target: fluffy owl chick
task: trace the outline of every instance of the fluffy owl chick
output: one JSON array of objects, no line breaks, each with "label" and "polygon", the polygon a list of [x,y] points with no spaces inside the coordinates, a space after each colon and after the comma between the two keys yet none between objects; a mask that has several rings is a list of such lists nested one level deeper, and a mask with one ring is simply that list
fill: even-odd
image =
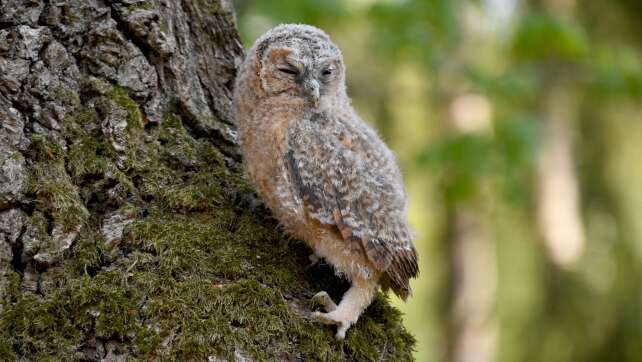
[{"label": "fluffy owl chick", "polygon": [[352,283],[337,306],[324,291],[314,297],[325,306],[326,313],[315,312],[314,316],[323,323],[337,325],[337,338],[341,338],[371,302],[379,283],[386,289],[390,288],[404,300],[411,294],[409,280],[418,274],[417,256],[406,220],[406,199],[401,175],[394,156],[373,130],[362,121],[351,106],[345,87],[345,69],[341,53],[324,32],[310,25],[278,25],[256,40],[241,68],[235,85],[234,102],[244,159],[249,178],[274,215],[290,234],[307,242],[317,257],[323,258]]}]

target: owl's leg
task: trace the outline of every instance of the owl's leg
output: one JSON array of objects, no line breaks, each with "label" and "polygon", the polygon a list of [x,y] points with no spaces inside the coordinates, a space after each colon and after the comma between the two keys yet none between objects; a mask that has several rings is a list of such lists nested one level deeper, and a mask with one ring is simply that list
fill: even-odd
[{"label": "owl's leg", "polygon": [[347,331],[358,319],[367,306],[370,304],[374,296],[378,281],[374,278],[370,279],[355,279],[352,280],[352,285],[349,290],[345,293],[341,301],[336,309],[326,308],[329,313],[314,312],[314,317],[318,320],[325,324],[333,324],[337,325],[336,339],[343,339]]}]

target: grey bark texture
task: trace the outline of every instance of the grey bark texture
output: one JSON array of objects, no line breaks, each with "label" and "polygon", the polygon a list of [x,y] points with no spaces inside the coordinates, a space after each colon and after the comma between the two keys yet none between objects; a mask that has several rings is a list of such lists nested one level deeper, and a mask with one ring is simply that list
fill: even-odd
[{"label": "grey bark texture", "polygon": [[310,319],[309,297],[324,287],[337,298],[347,287],[327,266],[307,267],[308,250],[301,242],[284,237],[245,182],[231,109],[231,86],[244,51],[236,30],[232,4],[225,0],[0,0],[0,360],[65,360],[112,361],[136,359],[209,360],[410,360],[414,339],[404,330],[399,313],[387,303],[386,297],[380,294],[344,342],[334,341],[332,331]]}]

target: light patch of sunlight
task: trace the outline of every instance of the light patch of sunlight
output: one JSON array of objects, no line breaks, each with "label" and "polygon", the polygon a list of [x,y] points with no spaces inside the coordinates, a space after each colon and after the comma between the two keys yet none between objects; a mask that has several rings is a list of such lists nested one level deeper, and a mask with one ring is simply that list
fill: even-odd
[{"label": "light patch of sunlight", "polygon": [[490,102],[484,95],[471,93],[461,95],[455,98],[451,104],[449,110],[454,124],[458,131],[469,133],[486,133],[491,131],[492,107]]},{"label": "light patch of sunlight", "polygon": [[502,35],[511,28],[516,20],[517,9],[519,0],[483,0],[482,5],[490,20],[490,25]]},{"label": "light patch of sunlight", "polygon": [[505,45],[502,40],[496,36],[495,24],[490,14],[475,3],[466,3],[463,9],[462,24],[465,35],[462,40],[462,44],[459,51],[459,57],[464,64],[474,64],[476,69],[485,73],[492,74],[505,71],[507,64],[505,53]]},{"label": "light patch of sunlight", "polygon": [[544,131],[546,136],[538,149],[537,170],[537,220],[543,240],[553,262],[562,267],[570,269],[574,268],[584,252],[586,241],[584,225],[580,212],[580,191],[574,164],[572,132],[567,122],[577,116],[572,112],[574,108],[568,106],[575,104],[576,95],[564,88],[557,87],[549,90],[549,94],[545,99],[545,107],[548,119]]}]

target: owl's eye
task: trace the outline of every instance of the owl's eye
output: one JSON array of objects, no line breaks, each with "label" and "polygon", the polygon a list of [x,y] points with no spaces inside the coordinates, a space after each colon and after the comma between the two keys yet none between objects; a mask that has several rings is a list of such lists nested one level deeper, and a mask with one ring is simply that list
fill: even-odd
[{"label": "owl's eye", "polygon": [[297,75],[298,73],[297,71],[291,68],[283,67],[278,68],[278,70],[284,74],[293,75]]}]

